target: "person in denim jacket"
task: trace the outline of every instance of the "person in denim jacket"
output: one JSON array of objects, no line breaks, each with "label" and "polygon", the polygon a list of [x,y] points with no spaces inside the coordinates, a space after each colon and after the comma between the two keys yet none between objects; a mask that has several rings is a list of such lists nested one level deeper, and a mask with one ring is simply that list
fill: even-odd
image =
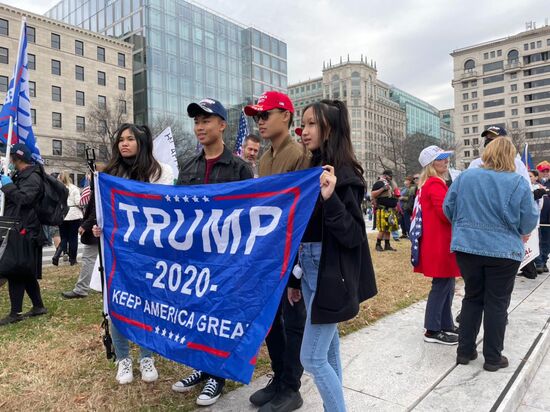
[{"label": "person in denim jacket", "polygon": [[488,144],[482,156],[483,167],[463,171],[450,187],[444,202],[444,213],[452,224],[451,250],[456,253],[457,262],[465,282],[465,295],[462,304],[457,363],[466,364],[477,357],[476,340],[483,314],[484,329],[483,352],[485,362],[483,366],[485,370],[494,371],[508,366],[508,360],[502,354],[508,308],[516,274],[524,255],[524,244],[540,216],[527,181],[516,172],[514,161],[517,152],[509,138],[502,137]]}]

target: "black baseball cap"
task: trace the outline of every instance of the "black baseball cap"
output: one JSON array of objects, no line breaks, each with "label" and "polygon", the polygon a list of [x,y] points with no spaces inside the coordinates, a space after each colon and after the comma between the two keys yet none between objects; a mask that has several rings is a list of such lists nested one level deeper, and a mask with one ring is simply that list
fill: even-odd
[{"label": "black baseball cap", "polygon": [[209,98],[205,98],[197,103],[192,103],[188,105],[187,110],[189,117],[193,118],[199,115],[216,115],[220,117],[225,121],[227,121],[227,112],[223,105],[218,101],[214,99]]},{"label": "black baseball cap", "polygon": [[33,163],[32,155],[30,150],[25,144],[21,143],[16,143],[18,144],[14,144],[11,148],[10,155],[29,164]]},{"label": "black baseball cap", "polygon": [[504,128],[497,126],[491,126],[484,130],[481,134],[482,137],[486,137],[490,139],[492,139],[499,136],[506,136],[507,134],[506,130]]}]

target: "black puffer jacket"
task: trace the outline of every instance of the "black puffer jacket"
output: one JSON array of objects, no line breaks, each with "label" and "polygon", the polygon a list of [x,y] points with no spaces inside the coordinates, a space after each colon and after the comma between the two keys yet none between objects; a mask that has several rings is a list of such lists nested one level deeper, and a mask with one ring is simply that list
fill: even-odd
[{"label": "black puffer jacket", "polygon": [[316,292],[312,306],[311,320],[313,324],[335,323],[348,320],[356,316],[359,310],[359,304],[377,294],[375,276],[366,235],[365,225],[361,209],[361,202],[364,196],[364,185],[360,178],[355,174],[351,168],[342,168],[336,171],[337,181],[335,192],[330,198],[322,203],[323,223],[322,248]]},{"label": "black puffer jacket", "polygon": [[[38,219],[35,208],[43,192],[43,182],[39,166],[37,165],[32,165],[16,173],[13,178],[13,183],[2,187],[5,197],[5,216],[17,218],[21,220],[23,228],[41,245],[44,240],[44,235],[40,221]],[[20,212],[17,211],[20,205]]]}]

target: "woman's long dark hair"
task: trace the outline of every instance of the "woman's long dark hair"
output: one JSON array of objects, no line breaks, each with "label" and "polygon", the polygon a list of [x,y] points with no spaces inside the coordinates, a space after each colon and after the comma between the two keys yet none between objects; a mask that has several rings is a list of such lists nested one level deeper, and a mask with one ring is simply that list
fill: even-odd
[{"label": "woman's long dark hair", "polygon": [[[144,182],[153,182],[159,179],[162,170],[160,165],[153,156],[153,141],[151,131],[147,125],[139,126],[128,123],[124,123],[117,129],[112,149],[112,156],[104,171],[105,173],[116,176]],[[132,159],[125,159],[121,154],[118,146],[122,133],[129,128],[137,140],[138,150],[136,156]]]},{"label": "woman's long dark hair", "polygon": [[349,113],[344,102],[337,100],[322,100],[306,106],[303,113],[310,108],[312,108],[319,130],[321,141],[320,151],[321,150],[322,163],[334,166],[335,170],[338,170],[345,166],[351,166],[354,171],[366,185],[363,174],[364,170],[357,160],[353,150],[351,139],[351,132],[349,118]]}]

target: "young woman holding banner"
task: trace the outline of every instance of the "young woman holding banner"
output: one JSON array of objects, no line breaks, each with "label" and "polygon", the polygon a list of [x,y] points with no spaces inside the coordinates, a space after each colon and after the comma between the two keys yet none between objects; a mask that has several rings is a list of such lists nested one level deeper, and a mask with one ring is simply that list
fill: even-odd
[{"label": "young woman holding banner", "polygon": [[323,166],[324,170],[320,178],[321,195],[312,214],[300,246],[299,260],[303,273],[301,284],[294,276],[289,283],[288,298],[291,304],[298,302],[303,294],[307,310],[307,317],[301,351],[301,361],[305,370],[312,374],[323,401],[325,411],[341,412],[346,410],[342,385],[342,374],[339,350],[339,336],[337,323],[353,318],[359,312],[359,304],[377,293],[373,268],[367,241],[365,226],[361,208],[365,187],[362,168],[354,156],[350,135],[349,115],[345,104],[340,101],[323,100],[306,107],[302,119],[302,127],[295,132],[301,136],[303,145],[313,153],[310,167]]},{"label": "young woman holding banner", "polygon": [[[112,149],[112,156],[103,173],[138,181],[171,185],[173,181],[173,173],[170,166],[157,162],[153,156],[153,141],[151,132],[148,127],[125,123],[120,126],[115,135],[115,139]],[[116,378],[119,384],[126,384],[133,381],[132,360],[129,353],[129,342],[111,322],[111,333],[115,350],[118,366]],[[158,373],[155,367],[151,351],[140,346],[140,370],[143,382],[155,382],[158,378]],[[102,230],[95,225],[93,229],[94,236],[99,237]]]}]

